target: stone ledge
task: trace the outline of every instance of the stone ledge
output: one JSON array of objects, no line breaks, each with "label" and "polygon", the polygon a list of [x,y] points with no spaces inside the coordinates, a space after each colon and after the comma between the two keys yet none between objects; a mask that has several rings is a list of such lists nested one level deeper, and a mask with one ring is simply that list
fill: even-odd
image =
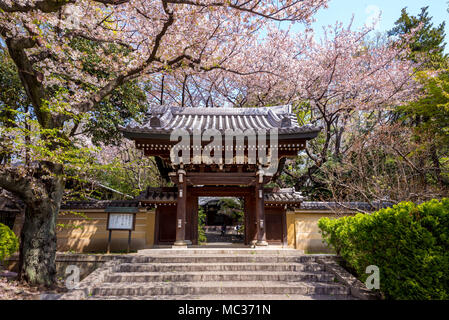
[{"label": "stone ledge", "polygon": [[325,266],[326,271],[334,274],[339,281],[350,288],[351,294],[352,296],[361,300],[378,300],[382,299],[381,295],[372,291],[368,290],[364,284],[338,264],[337,259],[339,258],[335,257],[328,256],[326,257],[321,257],[317,258],[317,262]]},{"label": "stone ledge", "polygon": [[[110,261],[119,260],[124,262],[132,258],[133,254],[122,255],[116,254],[84,254],[62,253],[56,253],[56,265],[57,277],[62,277],[63,279],[66,275],[65,271],[68,265],[77,265],[80,269],[80,276],[82,280],[98,268],[104,266],[104,264]],[[18,266],[19,258],[18,254],[14,254],[5,261],[5,267],[10,271],[18,272]]]},{"label": "stone ledge", "polygon": [[[117,258],[125,258],[130,256],[133,254],[97,254],[75,253],[56,253],[56,262],[71,262],[69,261],[78,262],[105,262],[113,260]],[[16,253],[8,258],[6,262],[15,262],[19,260],[19,255]]]}]

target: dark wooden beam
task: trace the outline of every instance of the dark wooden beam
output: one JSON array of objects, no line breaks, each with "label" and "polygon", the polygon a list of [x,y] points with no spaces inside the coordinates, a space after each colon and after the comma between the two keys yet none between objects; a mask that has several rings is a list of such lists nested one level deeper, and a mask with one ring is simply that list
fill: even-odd
[{"label": "dark wooden beam", "polygon": [[176,231],[176,240],[174,244],[176,246],[187,246],[186,239],[186,225],[187,193],[187,184],[185,178],[182,173],[177,176],[182,176],[182,182],[179,178],[178,183],[178,187],[177,208]]},{"label": "dark wooden beam", "polygon": [[197,196],[228,197],[239,197],[249,195],[254,196],[253,188],[249,187],[222,186],[218,187],[210,186],[206,186],[202,187],[188,187],[188,194],[193,196]]},{"label": "dark wooden beam", "polygon": [[223,173],[219,172],[215,173],[194,173],[188,172],[186,179],[188,184],[191,185],[238,185],[254,185],[256,178],[254,173]]},{"label": "dark wooden beam", "polygon": [[257,246],[267,246],[268,244],[266,240],[266,224],[265,213],[264,194],[264,190],[263,183],[260,183],[258,179],[256,179],[255,194],[255,205],[257,221]]}]

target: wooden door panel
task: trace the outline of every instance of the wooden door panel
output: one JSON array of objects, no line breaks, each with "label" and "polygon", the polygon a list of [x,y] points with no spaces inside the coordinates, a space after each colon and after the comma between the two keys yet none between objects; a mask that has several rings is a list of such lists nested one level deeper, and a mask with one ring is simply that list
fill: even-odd
[{"label": "wooden door panel", "polygon": [[266,237],[267,241],[271,243],[282,244],[283,242],[283,225],[284,221],[283,216],[283,210],[270,209],[266,209],[265,215],[266,223]]},{"label": "wooden door panel", "polygon": [[165,243],[168,242],[175,242],[176,238],[176,223],[177,211],[175,206],[171,206],[167,207],[158,207],[159,223],[159,242]]}]

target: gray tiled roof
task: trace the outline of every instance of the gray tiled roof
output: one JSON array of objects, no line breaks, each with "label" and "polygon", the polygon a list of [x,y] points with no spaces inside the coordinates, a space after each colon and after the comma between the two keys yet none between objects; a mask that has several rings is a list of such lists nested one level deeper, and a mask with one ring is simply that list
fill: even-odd
[{"label": "gray tiled roof", "polygon": [[[176,202],[177,198],[177,193],[174,189],[173,191],[163,190],[160,188],[149,188],[139,195],[135,200],[150,202],[155,203],[172,202]],[[303,201],[301,193],[297,192],[293,189],[281,189],[277,191],[267,190],[264,195],[266,203],[299,203]],[[217,199],[215,198],[211,197],[211,199]]]},{"label": "gray tiled roof", "polygon": [[199,197],[198,204],[201,206],[205,205],[209,203],[214,202],[218,203],[220,200],[221,199],[225,198],[232,199],[237,202],[239,201],[239,198],[235,197]]},{"label": "gray tiled roof", "polygon": [[287,204],[292,203],[302,203],[304,199],[300,192],[296,192],[294,188],[289,188],[287,189],[281,189],[277,191],[267,192],[265,194],[265,202],[270,203],[283,203]]},{"label": "gray tiled roof", "polygon": [[354,210],[373,211],[378,210],[384,208],[390,207],[394,204],[385,202],[379,203],[381,202],[375,202],[372,204],[376,207],[374,208],[367,202],[344,202],[340,203],[334,202],[322,202],[308,201],[304,201],[301,205],[300,210],[312,210],[310,211],[318,210],[336,210],[341,209]]},{"label": "gray tiled roof", "polygon": [[149,187],[138,196],[134,199],[141,201],[145,201],[155,203],[159,203],[176,202],[177,200],[177,189],[175,188],[155,188]]},{"label": "gray tiled roof", "polygon": [[235,130],[239,129],[243,131],[250,129],[258,130],[265,129],[267,130],[278,129],[279,134],[295,134],[318,133],[320,128],[309,126],[299,126],[296,115],[292,113],[290,105],[273,107],[251,108],[185,108],[162,106],[152,107],[143,124],[132,122],[128,126],[119,128],[124,132],[126,137],[133,133],[166,134],[170,133],[175,129],[186,129],[191,133],[196,129],[202,130],[209,129],[216,129],[223,133],[228,129]]},{"label": "gray tiled roof", "polygon": [[[373,201],[374,209],[368,202],[341,202],[343,203],[330,202],[305,201],[300,192],[296,192],[294,188],[288,188],[286,189],[266,189],[264,195],[266,204],[277,204],[296,205],[300,204],[299,209],[312,211],[345,210],[360,210],[369,212],[393,206],[393,203]],[[139,207],[141,202],[145,202],[154,204],[173,203],[177,202],[177,195],[176,188],[155,188],[149,187],[133,200],[120,200],[98,201],[73,201],[62,204],[61,209],[65,210],[88,209],[105,209],[109,207]],[[203,197],[203,200],[212,199],[219,199],[214,197]]]},{"label": "gray tiled roof", "polygon": [[[343,209],[352,210],[375,211],[382,208],[390,207],[394,204],[384,202],[381,204],[377,202],[373,204],[377,207],[373,208],[368,202],[348,202],[344,203],[328,202],[323,202],[303,201],[303,198],[300,193],[280,192],[265,192],[265,203],[292,204],[301,204],[299,208],[300,210],[323,211]],[[73,201],[65,203],[61,206],[62,210],[98,209],[102,210],[111,207],[138,207],[141,200],[155,204],[160,203],[174,203],[177,199],[176,193],[172,192],[164,192],[150,191],[148,195],[149,196],[141,195],[134,200],[128,201],[117,200],[115,201]]]},{"label": "gray tiled roof", "polygon": [[70,201],[65,203],[61,205],[61,209],[64,210],[95,209],[105,209],[109,207],[139,207],[139,201],[133,200],[109,200],[107,201]]}]

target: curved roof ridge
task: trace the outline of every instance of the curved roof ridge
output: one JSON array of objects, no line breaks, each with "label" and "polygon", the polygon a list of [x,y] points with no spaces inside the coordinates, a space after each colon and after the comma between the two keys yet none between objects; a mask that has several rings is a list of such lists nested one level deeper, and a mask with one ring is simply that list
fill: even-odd
[{"label": "curved roof ridge", "polygon": [[267,115],[270,111],[278,115],[288,114],[291,113],[291,106],[289,105],[274,106],[268,107],[241,108],[229,107],[207,107],[180,107],[161,105],[159,106],[153,106],[148,110],[148,114],[160,115],[162,114],[171,113],[174,115],[180,114],[181,115]]}]

